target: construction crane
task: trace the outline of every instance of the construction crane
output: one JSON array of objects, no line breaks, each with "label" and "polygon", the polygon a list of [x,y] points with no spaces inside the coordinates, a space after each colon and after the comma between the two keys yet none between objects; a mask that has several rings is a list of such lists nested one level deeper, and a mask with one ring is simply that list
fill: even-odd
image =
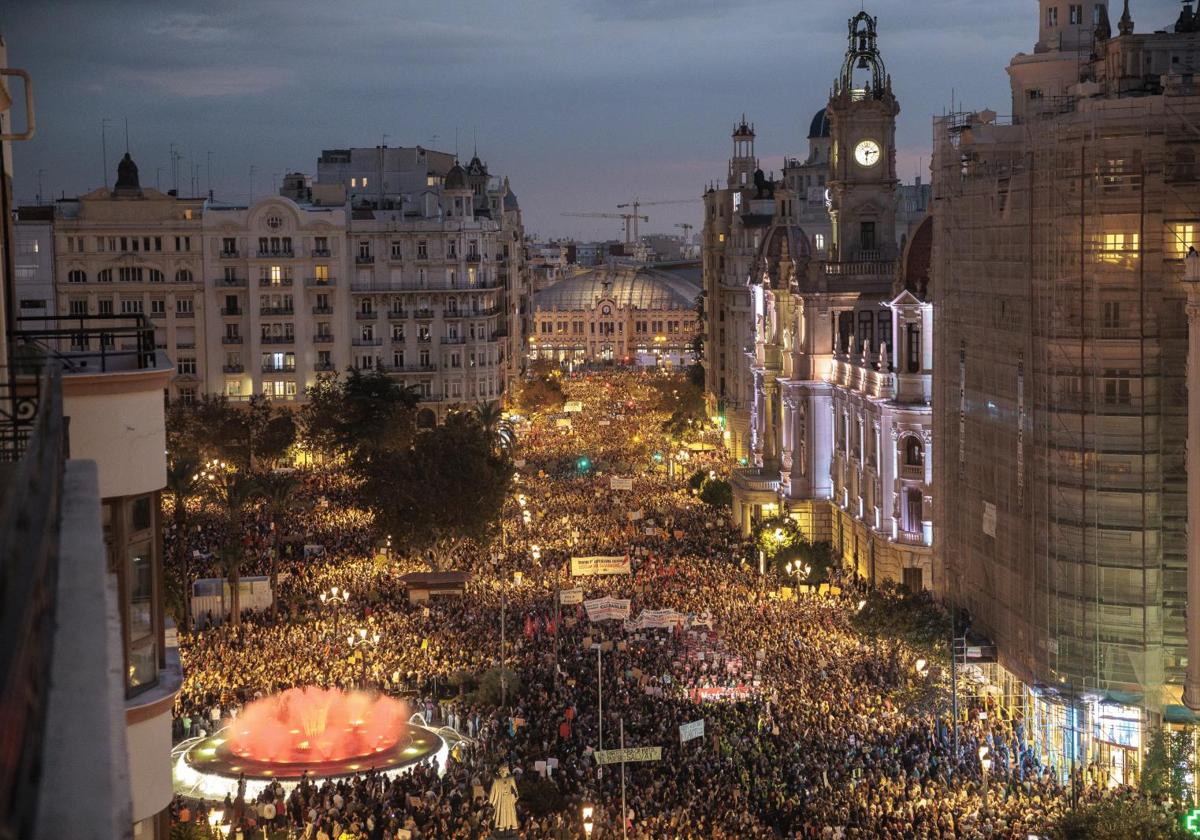
[{"label": "construction crane", "polygon": [[673,226],[682,229],[685,244],[690,244],[690,232],[695,226],[689,223],[678,223]]},{"label": "construction crane", "polygon": [[630,202],[617,205],[618,208],[632,208],[634,216],[633,223],[633,236],[635,241],[639,238],[637,220],[640,218],[648,222],[648,218],[644,216],[639,217],[637,214],[640,207],[647,206],[652,206],[691,203],[702,199],[701,198],[678,200],[656,201],[644,202],[636,198]]},{"label": "construction crane", "polygon": [[[600,218],[618,218],[624,220],[625,230],[625,240],[626,244],[630,244],[637,236],[637,224],[639,220],[649,222],[648,216],[631,213],[574,213],[568,212],[560,215],[571,217]],[[631,229],[633,238],[631,240]]]}]

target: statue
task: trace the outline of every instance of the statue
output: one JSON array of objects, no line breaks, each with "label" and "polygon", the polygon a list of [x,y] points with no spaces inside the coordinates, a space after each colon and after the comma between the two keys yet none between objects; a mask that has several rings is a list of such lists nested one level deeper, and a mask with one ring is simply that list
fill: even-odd
[{"label": "statue", "polygon": [[492,822],[496,837],[516,836],[518,822],[516,813],[517,791],[516,782],[509,773],[508,765],[501,765],[498,771],[498,776],[493,780],[489,795],[489,802],[493,809]]}]

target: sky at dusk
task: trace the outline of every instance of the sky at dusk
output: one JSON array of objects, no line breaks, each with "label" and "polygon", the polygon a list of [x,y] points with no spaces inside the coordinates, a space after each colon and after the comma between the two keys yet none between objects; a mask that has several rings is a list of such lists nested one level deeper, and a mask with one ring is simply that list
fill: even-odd
[{"label": "sky at dusk", "polygon": [[[616,212],[618,202],[698,198],[706,182],[724,177],[733,123],[744,113],[756,126],[762,168],[778,173],[784,155],[806,156],[808,122],[826,100],[846,47],[847,20],[861,8],[859,0],[544,0],[410,2],[406,0],[175,2],[168,0],[14,0],[0,19],[11,66],[28,69],[34,80],[39,134],[32,142],[14,144],[17,201],[34,202],[40,169],[43,197],[78,194],[102,185],[101,119],[108,118],[109,173],[125,148],[125,121],[143,185],[172,187],[171,143],[180,150],[179,187],[189,193],[195,164],[199,188],[231,202],[248,200],[252,165],[255,196],[264,196],[287,170],[314,173],[321,149],[386,144],[440,148],[470,157],[474,137],[493,174],[508,174],[521,203],[527,231],[543,237],[619,238],[620,220],[563,218],[566,211]],[[906,183],[928,165],[932,117],[948,109],[952,96],[969,107],[1010,111],[1005,65],[1015,52],[1032,50],[1038,26],[1037,0],[873,0],[867,10],[879,17],[880,47],[901,104],[898,132],[899,171]],[[700,202],[646,209],[652,220],[642,231],[678,233],[676,222],[701,222]],[[1136,31],[1165,28],[1178,14],[1176,0],[1133,0]]]}]

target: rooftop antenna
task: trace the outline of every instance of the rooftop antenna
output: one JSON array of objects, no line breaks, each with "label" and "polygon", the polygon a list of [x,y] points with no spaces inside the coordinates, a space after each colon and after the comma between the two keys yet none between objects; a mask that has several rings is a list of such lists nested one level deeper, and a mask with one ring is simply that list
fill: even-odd
[{"label": "rooftop antenna", "polygon": [[457,163],[459,155],[459,129],[456,125],[455,130],[455,159]]},{"label": "rooftop antenna", "polygon": [[128,117],[126,116],[124,117],[125,129],[125,148],[126,154],[129,154],[129,128]]},{"label": "rooftop antenna", "polygon": [[108,189],[108,181],[106,134],[107,125],[111,120],[108,118],[101,118],[102,140],[102,161],[104,180],[104,188]]},{"label": "rooftop antenna", "polygon": [[161,175],[163,167],[159,166],[156,169],[156,190],[161,191]]},{"label": "rooftop antenna", "polygon": [[478,158],[477,151],[477,127],[473,127],[473,156]]},{"label": "rooftop antenna", "polygon": [[207,190],[211,197],[212,190],[211,167],[212,154],[211,150],[206,150],[206,168]]}]

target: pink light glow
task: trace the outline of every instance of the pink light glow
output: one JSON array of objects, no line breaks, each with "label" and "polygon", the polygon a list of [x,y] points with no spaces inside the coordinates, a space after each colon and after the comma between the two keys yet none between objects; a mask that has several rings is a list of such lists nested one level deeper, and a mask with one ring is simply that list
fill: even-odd
[{"label": "pink light glow", "polygon": [[369,755],[393,747],[406,732],[409,713],[405,703],[388,697],[309,686],[304,688],[295,688],[248,704],[238,718],[230,723],[229,748],[235,755],[262,762],[293,763],[339,760]]}]

